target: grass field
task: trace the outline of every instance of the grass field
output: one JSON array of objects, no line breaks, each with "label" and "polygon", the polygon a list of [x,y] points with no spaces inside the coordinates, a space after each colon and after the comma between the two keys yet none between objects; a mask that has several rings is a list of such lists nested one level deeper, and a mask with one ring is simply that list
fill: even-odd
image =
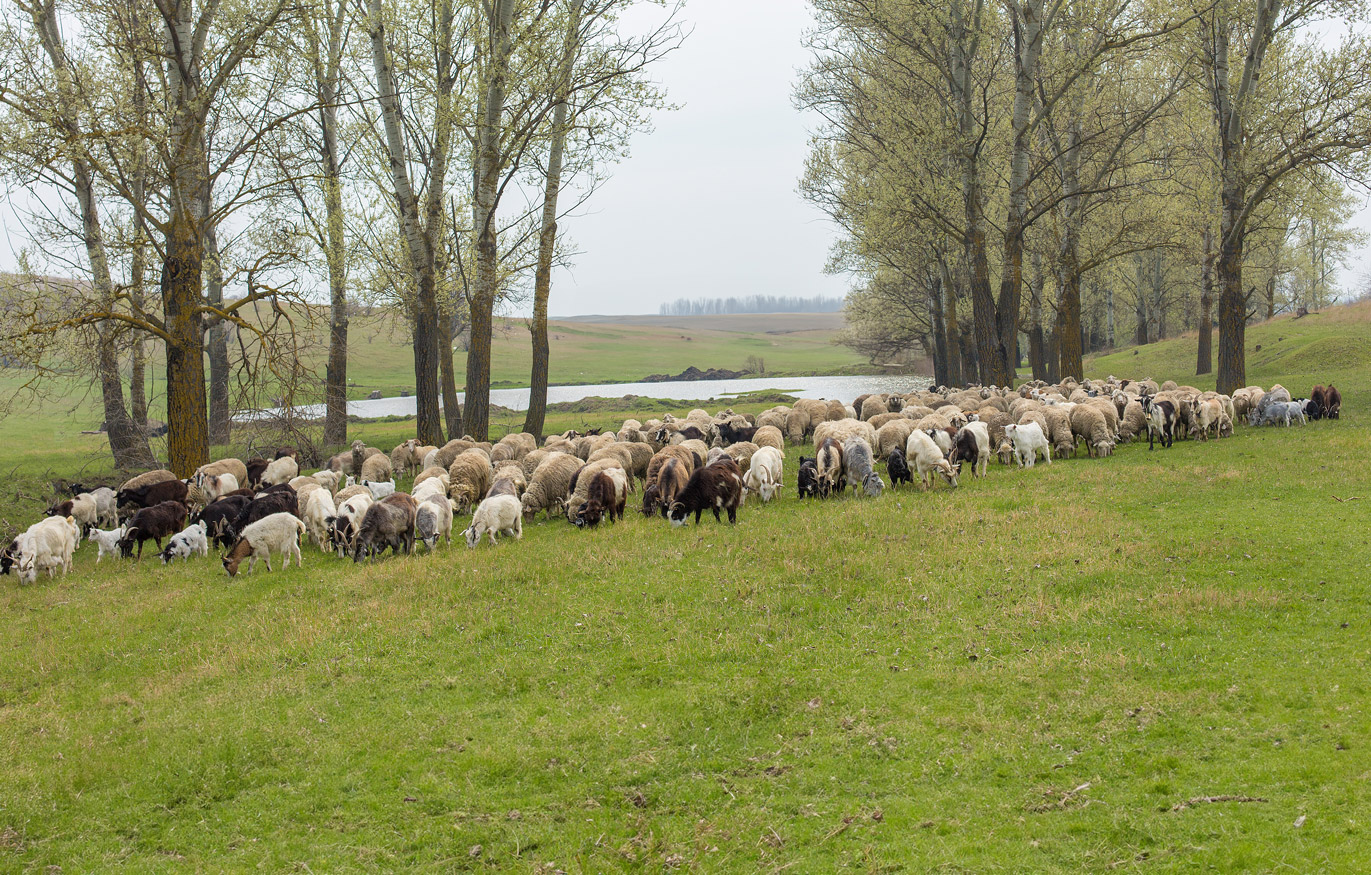
[{"label": "grass field", "polygon": [[[228,580],[213,557],[184,566],[95,562],[84,546],[72,575],[26,587],[0,583],[0,871],[138,871],[891,872],[1364,871],[1371,856],[1371,719],[1368,715],[1371,398],[1355,356],[1371,338],[1365,310],[1252,328],[1252,343],[1283,350],[1266,365],[1250,358],[1253,381],[1307,393],[1310,376],[1339,383],[1345,418],[1294,430],[1241,428],[1233,439],[1152,452],[1134,443],[1105,460],[1075,459],[1024,471],[992,465],[988,479],[925,493],[904,489],[873,500],[796,501],[792,447],[781,502],[744,508],[736,528],[707,521],[683,531],[637,515],[593,533],[540,519],[517,541],[354,566],[306,548],[305,568]],[[1092,362],[1093,371],[1186,380],[1184,339]],[[388,448],[407,423],[359,425],[363,438]]]}]

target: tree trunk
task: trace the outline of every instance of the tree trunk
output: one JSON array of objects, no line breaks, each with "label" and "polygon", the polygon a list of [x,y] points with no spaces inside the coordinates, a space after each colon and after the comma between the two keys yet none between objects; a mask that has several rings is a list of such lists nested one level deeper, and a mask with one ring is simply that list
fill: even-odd
[{"label": "tree trunk", "polygon": [[167,374],[168,450],[170,469],[180,478],[190,477],[199,466],[209,462],[209,441],[206,411],[206,391],[200,308],[202,289],[202,251],[200,241],[195,238],[193,220],[183,213],[173,219],[172,232],[168,235],[162,278],[162,296],[165,312]]},{"label": "tree trunk", "polygon": [[469,432],[478,440],[486,440],[489,428],[490,359],[494,305],[499,283],[498,227],[496,217],[502,161],[500,140],[506,101],[506,85],[512,48],[511,31],[514,0],[492,0],[487,7],[490,26],[491,54],[481,104],[477,138],[476,239],[476,281],[470,305],[470,333],[466,373],[466,422]]},{"label": "tree trunk", "polygon": [[958,296],[958,284],[945,258],[940,257],[939,262],[943,289],[946,296],[944,305],[941,311],[945,326],[947,350],[947,381],[945,385],[952,386],[964,386],[964,374],[969,372],[964,370],[962,332],[957,313]]},{"label": "tree trunk", "polygon": [[348,319],[345,213],[342,198],[342,154],[338,144],[337,86],[341,78],[342,41],[347,3],[341,0],[329,16],[327,63],[317,67],[323,166],[322,186],[325,205],[326,236],[325,240],[330,292],[329,351],[326,369],[324,441],[326,445],[338,446],[347,443],[347,391]]},{"label": "tree trunk", "polygon": [[464,434],[462,406],[457,396],[457,389],[455,379],[454,351],[458,321],[455,315],[446,315],[443,320],[444,334],[442,345],[440,373],[445,423],[450,437],[455,438]]},{"label": "tree trunk", "polygon": [[585,0],[574,0],[570,8],[560,68],[558,101],[553,111],[551,143],[547,168],[538,255],[535,275],[533,319],[530,325],[532,352],[529,404],[523,430],[541,439],[545,418],[550,356],[547,321],[552,267],[557,233],[557,206],[561,183],[566,135],[568,109],[567,96],[579,43],[580,17]]},{"label": "tree trunk", "polygon": [[1214,263],[1213,254],[1213,234],[1207,228],[1203,236],[1203,251],[1202,274],[1200,304],[1200,316],[1198,324],[1198,344],[1196,374],[1200,375],[1212,372],[1212,330],[1213,276]]},{"label": "tree trunk", "polygon": [[1218,369],[1216,375],[1217,391],[1231,395],[1233,391],[1246,385],[1245,372],[1245,343],[1246,299],[1242,287],[1243,234],[1224,233],[1222,239],[1216,271],[1220,294],[1218,319],[1219,325]]},{"label": "tree trunk", "polygon": [[929,280],[927,302],[932,330],[931,351],[934,367],[933,377],[935,385],[950,385],[948,362],[948,339],[942,304],[942,278],[936,274]]},{"label": "tree trunk", "polygon": [[[209,361],[209,440],[211,445],[227,445],[231,439],[231,424],[229,390],[230,365],[228,351],[226,324],[216,316],[206,316],[206,343]],[[223,307],[223,272],[217,240],[217,226],[208,218],[209,204],[207,200],[204,232],[205,250],[205,296],[210,306]]]},{"label": "tree trunk", "polygon": [[1059,312],[1058,347],[1060,380],[1071,376],[1081,380],[1083,376],[1082,327],[1081,322],[1081,278],[1075,258],[1073,245],[1071,254],[1065,256],[1066,260],[1062,267],[1060,280],[1061,284]]},{"label": "tree trunk", "polygon": [[[132,332],[130,339],[130,402],[132,421],[142,429],[146,429],[148,418],[147,381],[146,372],[146,341],[139,332]],[[144,318],[144,288],[148,243],[141,228],[135,240],[130,273],[130,310],[136,318]]]},{"label": "tree trunk", "polygon": [[1042,298],[1044,278],[1041,254],[1035,251],[1032,256],[1032,262],[1034,277],[1030,291],[1029,324],[1028,332],[1030,365],[1033,380],[1046,380],[1047,369],[1044,357],[1044,335],[1042,325]]}]

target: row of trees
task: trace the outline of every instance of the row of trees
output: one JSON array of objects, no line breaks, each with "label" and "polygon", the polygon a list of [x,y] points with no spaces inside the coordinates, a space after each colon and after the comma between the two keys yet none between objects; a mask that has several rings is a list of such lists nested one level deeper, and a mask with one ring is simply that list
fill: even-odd
[{"label": "row of trees", "polygon": [[[143,375],[151,359],[164,359],[170,466],[183,476],[208,459],[210,444],[228,441],[233,392],[263,388],[287,403],[317,381],[302,365],[305,321],[328,321],[325,442],[346,440],[348,313],[360,301],[391,306],[407,314],[413,343],[419,439],[430,444],[464,433],[488,436],[492,316],[502,299],[532,294],[533,399],[524,428],[541,433],[548,371],[547,310],[553,268],[570,250],[558,224],[589,196],[664,99],[646,71],[681,41],[675,0],[193,0],[100,0],[60,6],[56,0],[8,0],[0,13],[0,169],[12,187],[31,193],[29,272],[80,277],[73,283],[28,282],[6,292],[2,352],[41,371],[76,350],[93,349],[112,450],[121,466],[149,465]],[[453,349],[466,333],[466,405],[458,404]],[[123,394],[128,373],[132,411]]]},{"label": "row of trees", "polygon": [[1245,384],[1244,332],[1247,322],[1299,302],[1320,305],[1335,294],[1330,275],[1356,237],[1345,228],[1352,204],[1344,183],[1365,181],[1371,120],[1371,44],[1351,27],[1335,42],[1317,37],[1315,25],[1357,18],[1360,6],[1349,0],[1311,0],[1286,7],[1278,0],[1224,0],[1136,5],[1123,0],[890,0],[811,0],[820,21],[809,41],[815,57],[797,91],[797,103],[821,116],[801,190],[842,227],[830,268],[854,273],[860,281],[848,301],[848,342],[875,358],[893,357],[917,342],[933,356],[938,381],[1010,384],[1025,349],[1036,379],[1081,374],[1084,345],[1111,346],[1120,335],[1144,343],[1181,328],[1199,329],[1198,374],[1213,370],[1211,325],[1219,323],[1217,386],[1227,392]]},{"label": "row of trees", "polygon": [[741,297],[711,298],[679,298],[674,301],[660,305],[658,314],[666,316],[688,316],[775,313],[834,313],[843,309],[843,300],[839,298],[759,295]]}]

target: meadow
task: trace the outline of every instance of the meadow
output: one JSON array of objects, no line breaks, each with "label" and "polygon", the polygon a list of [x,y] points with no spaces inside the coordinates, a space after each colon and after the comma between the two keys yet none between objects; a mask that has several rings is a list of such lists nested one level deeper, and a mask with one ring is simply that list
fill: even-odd
[{"label": "meadow", "polygon": [[[185,565],[96,561],[83,545],[72,575],[0,593],[0,871],[235,871],[795,872],[1364,871],[1371,856],[1371,720],[1367,713],[1371,487],[1365,363],[1371,312],[1365,305],[1250,328],[1250,381],[1303,393],[1333,379],[1345,396],[1343,420],[1289,429],[1239,429],[1234,438],[1149,452],[1144,444],[1022,471],[992,464],[987,479],[862,499],[798,502],[793,487],[798,448],[787,450],[787,489],[778,503],[745,505],[737,523],[675,529],[631,511],[625,522],[590,532],[539,517],[521,539],[357,565],[305,548],[305,567],[228,579],[214,556]],[[1193,337],[1094,359],[1091,374],[1184,379],[1193,369]],[[5,441],[35,475],[51,423]],[[356,424],[354,434],[389,449],[412,425]],[[557,423],[589,419],[612,428],[625,413],[565,412]],[[69,471],[85,456],[47,446],[52,472]]]}]

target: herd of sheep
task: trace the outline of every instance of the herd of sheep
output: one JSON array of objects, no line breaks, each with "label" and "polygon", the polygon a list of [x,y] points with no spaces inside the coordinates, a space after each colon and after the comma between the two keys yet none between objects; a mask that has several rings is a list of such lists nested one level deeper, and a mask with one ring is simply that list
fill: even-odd
[{"label": "herd of sheep", "polygon": [[[223,549],[222,566],[233,577],[243,562],[302,561],[302,536],[325,552],[362,562],[386,551],[412,553],[420,541],[431,551],[452,537],[454,518],[471,512],[471,523],[463,534],[469,547],[506,535],[521,539],[523,521],[537,514],[560,515],[581,528],[624,517],[629,494],[641,485],[641,511],[681,525],[708,512],[732,522],[748,494],[768,503],[782,491],[785,445],[812,442],[814,455],[800,456],[796,482],[799,498],[825,498],[851,487],[856,495],[877,496],[887,487],[918,480],[924,490],[939,476],[954,488],[964,467],[984,478],[990,459],[1023,467],[1073,454],[1082,445],[1091,457],[1109,456],[1116,444],[1142,438],[1169,448],[1177,438],[1229,437],[1235,423],[1284,425],[1340,416],[1341,397],[1336,388],[1316,386],[1308,399],[1294,400],[1284,387],[1248,387],[1228,395],[1167,383],[1110,379],[1101,381],[1030,382],[1014,390],[992,387],[859,396],[853,403],[805,399],[751,416],[693,410],[685,418],[628,419],[617,432],[553,435],[541,443],[528,433],[507,435],[495,444],[458,438],[439,448],[408,440],[387,453],[358,441],[313,474],[301,475],[294,448],[281,449],[274,459],[223,459],[204,466],[184,481],[165,470],[148,471],[116,487],[77,488],[0,552],[0,573],[17,573],[22,583],[70,571],[74,552],[83,539],[98,545],[97,563],[107,557],[140,558],[146,541],[154,541],[164,562],[208,556],[212,544]],[[415,473],[410,492],[397,492],[397,477]]]}]

